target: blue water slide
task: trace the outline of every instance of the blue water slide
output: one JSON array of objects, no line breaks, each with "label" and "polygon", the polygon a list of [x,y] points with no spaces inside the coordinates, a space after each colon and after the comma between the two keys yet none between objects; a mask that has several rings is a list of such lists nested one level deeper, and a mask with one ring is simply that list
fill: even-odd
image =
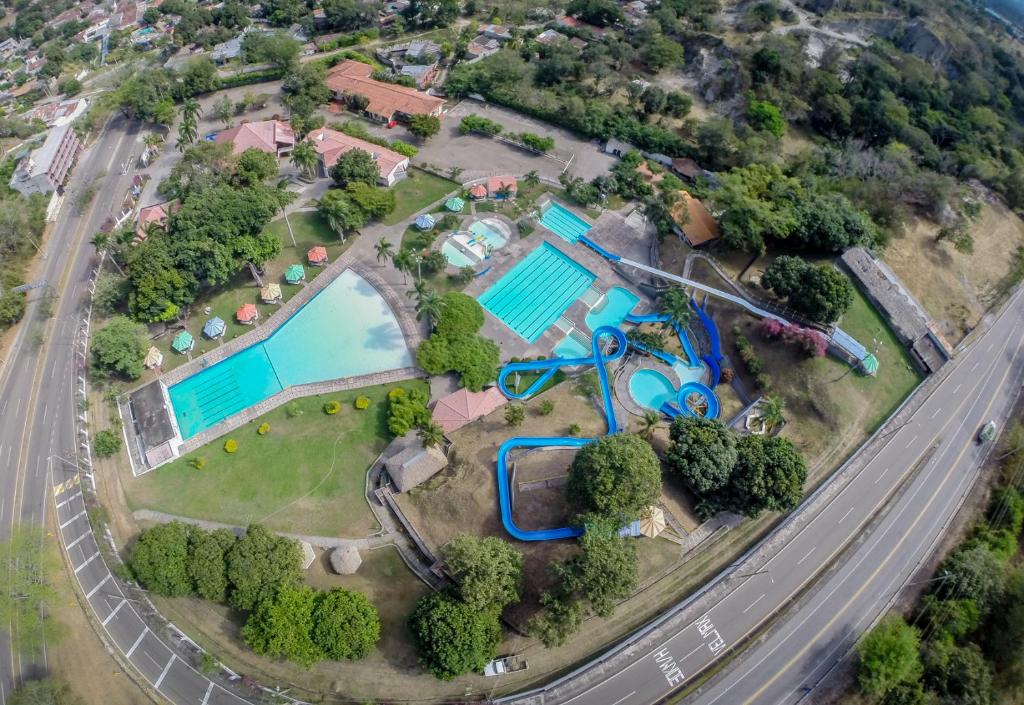
[{"label": "blue water slide", "polygon": [[704,398],[707,406],[703,418],[712,419],[718,418],[720,413],[720,405],[717,397],[710,388],[700,382],[692,381],[682,384],[677,394],[675,402],[665,402],[659,410],[671,419],[681,416],[696,417],[697,415],[691,411],[686,402],[687,397],[696,393]]},{"label": "blue water slide", "polygon": [[713,386],[717,386],[721,377],[721,361],[723,357],[721,350],[721,339],[717,325],[706,311],[706,297],[704,307],[699,306],[695,298],[691,296],[691,303],[707,333],[709,338],[711,350],[709,355],[705,355],[702,359],[708,364],[712,372]]},{"label": "blue water slide", "polygon": [[[673,327],[682,346],[687,357],[687,366],[691,368],[695,368],[700,366],[699,359],[693,347],[685,330],[677,324],[673,323]],[[664,322],[670,320],[666,314],[656,313],[648,314],[627,314],[625,321],[636,324],[654,322]],[[634,344],[635,347],[649,353],[651,351],[640,346]],[[672,362],[667,363],[671,365],[678,360],[674,357]]]},{"label": "blue water slide", "polygon": [[651,348],[643,344],[633,341],[629,344],[634,348],[657,358],[671,367],[680,362],[678,358],[671,354]]},{"label": "blue water slide", "polygon": [[[612,400],[612,391],[605,364],[620,358],[626,352],[628,345],[625,335],[618,327],[602,326],[595,330],[591,339],[592,355],[588,357],[574,358],[552,358],[544,360],[511,363],[502,369],[497,380],[499,389],[510,399],[523,399],[529,397],[544,385],[560,368],[589,364],[593,364],[598,374],[609,435],[616,433],[618,428]],[[509,534],[522,541],[537,541],[570,538],[582,535],[583,527],[564,527],[552,529],[527,531],[516,526],[512,517],[511,485],[507,465],[508,453],[517,448],[571,447],[575,448],[589,444],[595,440],[569,437],[517,437],[508,440],[499,447],[497,458],[497,475],[500,511],[503,525]],[[510,374],[541,371],[541,376],[524,391],[514,392],[508,388],[506,379]],[[610,337],[616,342],[616,350],[606,355],[603,350],[602,339]]]},{"label": "blue water slide", "polygon": [[580,243],[590,248],[609,261],[616,262],[620,260],[620,256],[605,249],[584,235],[580,235],[578,241]]}]

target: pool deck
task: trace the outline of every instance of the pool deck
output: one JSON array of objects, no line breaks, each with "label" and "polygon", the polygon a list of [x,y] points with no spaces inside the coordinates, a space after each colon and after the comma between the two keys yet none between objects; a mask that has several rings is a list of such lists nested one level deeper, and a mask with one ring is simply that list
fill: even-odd
[{"label": "pool deck", "polygon": [[[614,270],[609,262],[584,245],[572,244],[538,224],[535,232],[524,238],[513,236],[505,247],[495,252],[487,262],[491,268],[485,275],[475,278],[463,292],[477,298],[499,280],[531,251],[546,242],[571,259],[592,272],[598,278],[591,287],[604,291],[616,286],[625,286],[642,297],[637,309],[642,312],[652,303],[628,281]],[[612,251],[642,262],[650,260],[649,236],[631,226],[622,216],[612,212],[605,212],[597,220],[586,236]],[[481,334],[499,345],[503,360],[515,357],[551,356],[553,348],[566,336],[554,323],[532,344],[522,338],[492,314],[485,310],[485,322]],[[582,331],[590,333],[585,323],[585,317],[590,308],[578,299],[561,315]],[[577,210],[561,204],[579,215]]]},{"label": "pool deck", "polygon": [[[387,303],[396,318],[410,353],[414,355],[422,339],[421,328],[397,291],[372,268],[360,263],[350,250],[326,266],[324,273],[308,283],[271,316],[248,332],[168,372],[148,384],[163,385],[165,389],[242,350],[267,339],[294,313],[347,269],[351,269],[370,284]],[[132,456],[134,474],[141,474],[180,455],[190,452],[223,435],[296,398],[424,377],[425,373],[415,366],[398,369],[291,386],[235,414],[183,441],[179,437],[171,442],[170,452],[158,452],[152,457],[160,457],[160,462],[147,461],[136,452],[139,446],[130,421],[124,418],[129,451]],[[164,411],[176,428],[172,412],[166,405],[166,393]],[[141,455],[150,455],[151,448],[142,449]],[[146,385],[142,385],[124,395],[131,395]]]}]

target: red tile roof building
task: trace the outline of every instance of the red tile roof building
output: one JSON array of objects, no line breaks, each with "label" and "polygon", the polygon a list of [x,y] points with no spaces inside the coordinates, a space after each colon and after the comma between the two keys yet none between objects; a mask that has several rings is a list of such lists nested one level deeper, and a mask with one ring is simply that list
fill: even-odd
[{"label": "red tile roof building", "polygon": [[327,176],[328,170],[346,153],[354,149],[359,149],[372,155],[377,164],[380,175],[379,184],[389,187],[405,176],[409,166],[409,158],[386,148],[329,128],[320,128],[310,133],[307,138],[314,146],[320,158],[320,166],[321,176]]},{"label": "red tile roof building", "polygon": [[148,236],[147,230],[146,226],[150,223],[155,223],[161,227],[165,226],[170,215],[175,209],[176,202],[171,201],[157,204],[146,207],[140,209],[138,217],[135,241],[138,242],[144,241]]},{"label": "red tile roof building", "polygon": [[250,148],[254,148],[280,157],[290,153],[295,144],[294,132],[289,124],[278,120],[268,120],[255,122],[245,123],[217,133],[214,139],[216,143],[230,142],[233,146],[233,153],[237,155]]},{"label": "red tile roof building", "polygon": [[373,68],[366,64],[351,60],[345,60],[329,70],[325,83],[338,99],[349,101],[355,96],[361,96],[369,101],[364,112],[370,117],[382,122],[392,122],[396,120],[406,120],[415,115],[430,115],[441,117],[443,113],[444,100],[413,89],[372,79]]},{"label": "red tile roof building", "polygon": [[486,184],[487,195],[492,198],[498,198],[502,197],[501,190],[507,186],[509,190],[509,198],[514,197],[517,192],[517,182],[515,178],[511,176],[488,177]]},{"label": "red tile roof building", "polygon": [[503,405],[506,401],[505,397],[495,386],[481,392],[471,392],[465,389],[461,389],[447,396],[438,399],[432,411],[432,417],[435,422],[442,427],[445,433],[449,433],[477,419],[487,415]]}]

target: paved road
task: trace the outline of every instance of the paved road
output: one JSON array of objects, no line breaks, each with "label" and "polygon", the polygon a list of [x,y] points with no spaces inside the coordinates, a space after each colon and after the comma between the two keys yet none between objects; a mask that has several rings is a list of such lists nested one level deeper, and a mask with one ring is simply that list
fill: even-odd
[{"label": "paved road", "polygon": [[[994,321],[990,329],[957,358],[951,371],[903,426],[891,432],[878,454],[796,534],[786,540],[760,571],[730,577],[731,588],[710,610],[662,643],[638,652],[628,665],[564,696],[543,698],[543,703],[603,703],[609,705],[645,705],[661,702],[715,662],[808,586],[854,537],[871,528],[767,634],[686,701],[706,705],[790,704],[800,702],[835,666],[929,556],[977,476],[985,448],[974,443],[978,428],[989,419],[1007,420],[1024,376],[1024,293],[1018,292]],[[890,504],[885,502],[916,466],[919,470]]]},{"label": "paved road", "polygon": [[[52,320],[45,319],[39,310],[42,289],[30,293],[26,314],[7,359],[0,368],[0,498],[0,536],[6,537],[16,522],[43,525],[47,508],[48,458],[52,455],[74,456],[75,444],[72,392],[72,346],[77,320],[76,310],[81,299],[92,253],[89,239],[109,213],[110,207],[119,205],[132,176],[121,174],[121,165],[132,152],[138,155],[141,142],[138,130],[116,117],[108,128],[80,158],[68,187],[68,195],[46,245],[41,275],[61,295]],[[46,664],[22,663],[20,656],[10,652],[5,636],[0,655],[0,704],[11,691],[16,677],[38,675]],[[97,195],[84,214],[79,214],[71,202],[76,194],[103,172],[108,175],[96,185]],[[36,342],[37,332],[45,329],[46,342],[41,346]]]}]

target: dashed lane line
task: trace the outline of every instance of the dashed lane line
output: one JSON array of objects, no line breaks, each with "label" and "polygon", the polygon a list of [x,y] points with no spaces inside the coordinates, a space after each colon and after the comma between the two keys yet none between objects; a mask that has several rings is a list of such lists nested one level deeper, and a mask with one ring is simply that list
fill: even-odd
[{"label": "dashed lane line", "polygon": [[144,627],[143,631],[140,634],[137,639],[129,650],[125,654],[126,658],[130,659],[135,651],[149,632],[148,627]]},{"label": "dashed lane line", "polygon": [[752,603],[746,608],[741,613],[745,614],[759,603],[762,599],[766,597],[767,593],[763,593]]},{"label": "dashed lane line", "polygon": [[841,523],[851,514],[854,509],[854,507],[849,508],[845,514],[839,519],[837,523]]},{"label": "dashed lane line", "polygon": [[817,547],[812,547],[796,564],[796,565],[800,565],[815,551]]},{"label": "dashed lane line", "polygon": [[213,689],[214,685],[213,681],[211,680],[208,685],[207,689],[202,700],[201,705],[207,705],[210,695]]}]

